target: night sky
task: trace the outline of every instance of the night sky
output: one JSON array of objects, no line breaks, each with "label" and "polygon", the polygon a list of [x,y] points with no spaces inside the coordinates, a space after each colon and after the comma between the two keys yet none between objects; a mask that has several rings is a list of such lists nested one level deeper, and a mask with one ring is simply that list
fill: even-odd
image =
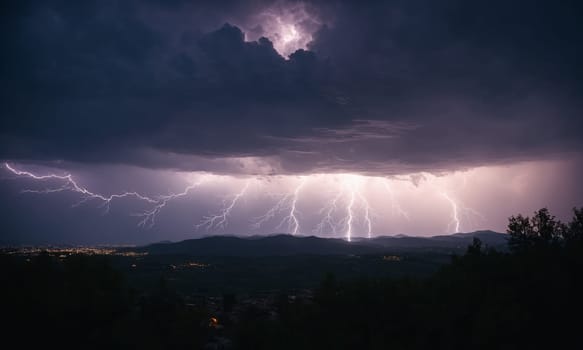
[{"label": "night sky", "polygon": [[1,26],[0,213],[2,228],[0,243],[137,244],[221,234],[247,235],[281,233],[347,238],[402,234],[425,236],[488,229],[504,231],[508,216],[547,207],[562,220],[570,219],[571,207],[583,205],[583,45],[583,6],[577,1],[468,1],[464,0],[352,1],[192,1],[183,0],[7,1],[0,5]]}]

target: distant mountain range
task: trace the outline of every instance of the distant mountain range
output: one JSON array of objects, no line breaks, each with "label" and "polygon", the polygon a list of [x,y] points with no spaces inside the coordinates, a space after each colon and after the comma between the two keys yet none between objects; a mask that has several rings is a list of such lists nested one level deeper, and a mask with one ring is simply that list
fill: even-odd
[{"label": "distant mountain range", "polygon": [[198,256],[278,256],[301,255],[323,255],[372,254],[394,251],[399,252],[409,250],[441,251],[456,253],[463,252],[476,236],[486,246],[505,249],[507,235],[491,231],[475,231],[477,232],[427,237],[418,237],[401,235],[395,236],[382,236],[369,239],[365,238],[354,239],[352,243],[336,238],[326,238],[311,236],[295,236],[283,234],[268,236],[237,237],[233,236],[214,236],[177,242],[162,242],[131,249],[152,254],[176,254]]}]

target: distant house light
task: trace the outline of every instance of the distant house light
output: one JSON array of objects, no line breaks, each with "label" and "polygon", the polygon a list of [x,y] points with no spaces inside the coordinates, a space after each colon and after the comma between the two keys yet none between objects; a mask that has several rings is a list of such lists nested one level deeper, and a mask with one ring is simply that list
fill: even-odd
[{"label": "distant house light", "polygon": [[383,255],[383,260],[386,261],[401,261],[401,257],[394,255],[385,255],[384,257]]}]

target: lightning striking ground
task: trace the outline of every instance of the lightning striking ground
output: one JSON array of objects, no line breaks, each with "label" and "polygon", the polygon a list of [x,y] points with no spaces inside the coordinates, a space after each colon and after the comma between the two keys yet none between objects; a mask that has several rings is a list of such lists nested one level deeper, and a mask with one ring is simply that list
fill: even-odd
[{"label": "lightning striking ground", "polygon": [[450,227],[452,224],[454,228],[454,233],[459,233],[460,231],[460,221],[458,211],[458,206],[457,204],[447,193],[443,192],[442,195],[449,203],[451,206],[452,213],[452,217],[449,225],[448,226],[448,231]]},{"label": "lightning striking ground", "polygon": [[[318,211],[322,218],[313,231],[318,234],[324,234],[328,228],[335,235],[342,231],[346,240],[351,241],[358,223],[362,222],[364,226],[363,230],[368,238],[372,238],[372,227],[373,223],[372,216],[372,209],[366,197],[362,192],[363,177],[357,175],[347,174],[342,174],[337,179],[340,184],[340,189],[332,199],[326,203],[327,204]],[[357,217],[359,206],[362,212],[362,217],[359,221]],[[345,214],[340,218],[335,218],[341,215],[341,211]]]},{"label": "lightning striking ground", "polygon": [[294,235],[298,233],[300,226],[298,218],[297,206],[298,196],[301,189],[304,186],[306,179],[302,178],[299,185],[296,188],[293,193],[293,195],[289,213],[280,224],[281,225],[287,221],[288,225],[288,231]]},{"label": "lightning striking ground", "polygon": [[353,209],[355,198],[355,194],[354,189],[350,191],[349,200],[346,209],[347,213],[346,224],[346,232],[345,236],[347,241],[350,242],[352,237],[353,231],[353,224],[354,216]]},{"label": "lightning striking ground", "polygon": [[447,193],[443,191],[441,194],[446,200],[450,204],[451,210],[451,220],[448,226],[448,232],[453,227],[455,233],[462,232],[462,216],[467,222],[468,220],[473,227],[473,219],[477,217],[483,220],[484,216],[477,211],[471,208],[465,206],[458,200],[456,200]]},{"label": "lightning striking ground", "polygon": [[362,212],[362,216],[360,220],[364,225],[364,227],[359,228],[366,233],[366,237],[371,238],[372,236],[372,230],[371,207],[366,197],[362,192],[362,187],[365,179],[364,177],[350,174],[342,175],[342,183],[348,198],[346,206],[346,216],[343,221],[345,222],[345,236],[347,241],[351,241],[355,230],[355,225],[357,222],[357,215],[355,206],[359,205]]},{"label": "lightning striking ground", "polygon": [[298,202],[300,190],[304,187],[307,179],[305,176],[301,176],[299,184],[295,188],[293,192],[284,195],[266,213],[256,218],[252,226],[255,229],[259,229],[264,224],[268,222],[282,212],[289,212],[283,218],[277,226],[276,229],[282,229],[287,225],[287,232],[293,235],[298,234],[300,227],[300,222],[298,216],[297,202]]},{"label": "lightning striking ground", "polygon": [[372,238],[372,227],[371,212],[371,208],[367,200],[364,195],[360,192],[357,192],[358,196],[364,208],[363,219],[366,225],[366,228],[367,238]]},{"label": "lightning striking ground", "polygon": [[334,236],[338,235],[337,223],[335,219],[334,220],[334,215],[338,209],[338,202],[343,195],[343,191],[339,191],[328,204],[321,208],[318,213],[322,216],[321,220],[313,231],[316,234],[321,235],[325,234],[327,230],[331,230]]},{"label": "lightning striking ground", "polygon": [[[325,201],[322,208],[314,210],[319,221],[311,227],[313,234],[340,236],[351,242],[356,236],[372,238],[374,233],[375,218],[379,217],[371,204],[378,205],[379,190],[384,189],[389,196],[382,197],[383,207],[390,207],[392,217],[401,217],[409,221],[411,216],[401,205],[393,189],[393,183],[386,178],[364,176],[353,174],[316,174],[295,177],[293,184],[289,182],[277,183],[278,189],[289,187],[289,191],[278,194],[279,198],[265,213],[252,219],[250,225],[251,230],[258,230],[267,225],[278,230],[294,235],[310,230],[310,226],[302,216],[302,206],[314,201],[303,201],[300,197],[316,195]],[[81,199],[72,206],[77,206],[90,201],[96,201],[108,212],[112,203],[117,200],[128,198],[146,205],[146,210],[132,215],[140,218],[138,227],[151,228],[156,224],[156,218],[173,201],[185,198],[198,188],[215,179],[211,174],[198,174],[194,180],[187,183],[181,191],[168,194],[153,196],[137,192],[125,192],[109,194],[98,193],[83,186],[79,180],[70,173],[52,173],[41,175],[20,169],[5,162],[4,167],[13,175],[35,181],[48,183],[48,187],[41,189],[26,189],[20,192],[28,193],[47,194],[63,192],[77,193]],[[475,226],[473,220],[477,218],[484,218],[480,213],[466,206],[451,193],[440,178],[427,174],[422,176],[428,184],[424,188],[438,194],[448,205],[450,212],[447,230],[458,232]],[[270,186],[271,181],[260,182],[257,178],[249,177],[237,192],[232,194],[223,201],[222,208],[216,213],[205,216],[194,226],[196,230],[223,230],[228,226],[230,218],[236,208],[249,191],[251,184]],[[410,189],[415,190],[418,183],[411,181]],[[229,181],[242,181],[234,178],[221,177]],[[262,194],[267,195],[268,191],[266,186]],[[419,195],[426,196],[421,188]]]}]

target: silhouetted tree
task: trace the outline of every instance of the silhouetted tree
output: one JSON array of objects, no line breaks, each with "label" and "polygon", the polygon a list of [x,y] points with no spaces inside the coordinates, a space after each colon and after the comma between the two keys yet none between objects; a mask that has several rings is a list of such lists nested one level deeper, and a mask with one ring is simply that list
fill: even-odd
[{"label": "silhouetted tree", "polygon": [[580,242],[583,241],[583,208],[576,208],[576,206],[573,210],[573,216],[572,220],[568,225],[568,227],[566,231],[566,235],[565,239],[568,241],[576,241]]},{"label": "silhouetted tree", "polygon": [[521,214],[509,218],[509,222],[507,232],[510,236],[509,241],[509,246],[511,250],[515,252],[537,246],[560,243],[564,238],[567,231],[567,226],[562,223],[553,215],[552,216],[547,208],[542,208],[534,213],[532,218],[522,216]]},{"label": "silhouetted tree", "polygon": [[467,254],[474,255],[480,255],[482,252],[482,243],[480,239],[476,237],[474,237],[472,241],[472,244],[468,246],[467,253]]}]

